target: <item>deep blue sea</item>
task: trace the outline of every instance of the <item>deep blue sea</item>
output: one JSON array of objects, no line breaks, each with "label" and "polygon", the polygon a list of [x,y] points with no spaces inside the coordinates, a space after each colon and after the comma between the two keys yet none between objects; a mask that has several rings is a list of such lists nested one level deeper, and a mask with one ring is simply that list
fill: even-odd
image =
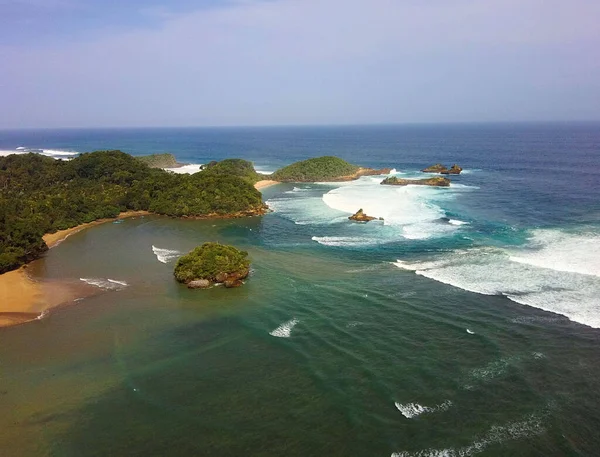
[{"label": "deep blue sea", "polygon": [[[0,331],[0,402],[12,411],[0,425],[0,455],[85,456],[89,455],[342,456],[600,456],[600,207],[600,123],[377,126],[0,131],[0,151],[33,150],[59,159],[94,150],[119,149],[134,155],[170,152],[181,162],[196,166],[214,160],[238,157],[253,161],[257,170],[268,173],[298,160],[331,154],[361,166],[395,169],[391,173],[404,178],[422,177],[420,170],[435,163],[458,164],[465,170],[446,188],[380,186],[382,175],[345,183],[278,184],[262,191],[272,212],[261,218],[226,221],[184,221],[155,216],[102,225],[72,236],[32,267],[42,280],[89,281],[106,292],[55,312],[40,321]],[[238,290],[187,291],[172,280],[174,259],[205,240],[231,243],[249,250],[254,270],[246,285]],[[385,220],[356,225],[346,218],[359,209]]]}]

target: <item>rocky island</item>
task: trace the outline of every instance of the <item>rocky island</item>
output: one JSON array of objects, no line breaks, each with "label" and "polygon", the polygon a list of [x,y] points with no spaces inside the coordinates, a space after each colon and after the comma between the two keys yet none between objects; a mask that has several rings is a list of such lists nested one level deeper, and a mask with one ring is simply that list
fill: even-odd
[{"label": "rocky island", "polygon": [[455,164],[449,168],[439,163],[435,164],[422,170],[422,172],[428,173],[451,174],[457,175],[461,173],[462,169],[459,165]]},{"label": "rocky island", "polygon": [[449,169],[441,171],[441,174],[452,174],[457,175],[461,173],[462,169],[459,165],[455,164]]},{"label": "rocky island", "polygon": [[324,156],[310,159],[294,163],[278,170],[270,176],[271,179],[281,182],[338,182],[356,180],[363,176],[382,175],[390,173],[391,169],[378,169],[365,168],[353,165],[340,158],[332,156]]},{"label": "rocky island", "polygon": [[379,184],[386,185],[404,186],[411,185],[419,185],[439,187],[449,187],[451,182],[448,178],[442,177],[437,177],[422,179],[403,179],[394,176],[386,178]]},{"label": "rocky island", "polygon": [[[363,212],[363,210],[361,207],[356,213],[351,216],[348,217],[349,220],[352,220],[358,222],[368,222],[373,220],[378,219],[378,218],[371,216],[369,216]],[[383,218],[379,218],[379,220],[383,220]]]},{"label": "rocky island", "polygon": [[175,266],[174,275],[177,281],[184,284],[193,289],[210,287],[215,284],[222,284],[229,289],[243,285],[242,280],[248,277],[250,264],[247,252],[239,250],[232,246],[211,242],[197,247],[188,254],[181,257]]}]

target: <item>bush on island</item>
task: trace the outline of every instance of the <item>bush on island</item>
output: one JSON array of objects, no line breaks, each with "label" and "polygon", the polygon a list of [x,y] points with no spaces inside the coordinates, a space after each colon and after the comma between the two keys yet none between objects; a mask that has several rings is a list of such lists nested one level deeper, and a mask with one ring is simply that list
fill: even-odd
[{"label": "bush on island", "polygon": [[283,182],[311,182],[326,181],[354,175],[359,171],[359,167],[351,164],[340,158],[332,156],[324,156],[310,159],[294,163],[278,170],[272,175],[272,179]]},{"label": "bush on island", "polygon": [[186,284],[191,288],[204,288],[216,283],[222,283],[227,287],[237,287],[243,284],[241,280],[248,276],[250,263],[247,252],[239,250],[232,246],[209,242],[197,247],[188,254],[181,257],[175,266],[174,275],[177,281]]}]

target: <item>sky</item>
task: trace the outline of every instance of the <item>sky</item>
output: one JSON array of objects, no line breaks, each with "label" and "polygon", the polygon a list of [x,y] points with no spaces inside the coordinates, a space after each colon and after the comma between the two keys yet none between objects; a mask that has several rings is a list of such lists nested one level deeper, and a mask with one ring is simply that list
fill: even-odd
[{"label": "sky", "polygon": [[600,0],[169,0],[0,0],[0,128],[111,127],[287,125],[526,121],[600,121]]}]

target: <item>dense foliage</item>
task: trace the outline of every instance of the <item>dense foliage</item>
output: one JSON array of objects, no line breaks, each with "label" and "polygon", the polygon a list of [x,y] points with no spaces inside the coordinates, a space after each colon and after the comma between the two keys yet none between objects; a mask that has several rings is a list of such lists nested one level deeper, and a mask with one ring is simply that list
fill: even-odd
[{"label": "dense foliage", "polygon": [[244,179],[252,184],[264,179],[266,179],[265,175],[256,172],[252,163],[242,159],[226,159],[219,162],[212,162],[206,165],[205,169],[205,173],[217,176],[227,175],[228,176],[236,176]]},{"label": "dense foliage", "polygon": [[177,263],[174,272],[175,278],[180,282],[187,283],[193,280],[204,279],[213,282],[218,282],[217,276],[224,274],[239,274],[243,276],[247,273],[250,264],[247,252],[241,251],[234,247],[217,243],[205,243],[196,248],[188,254],[180,258]]},{"label": "dense foliage", "polygon": [[297,162],[278,170],[271,175],[271,179],[283,182],[314,182],[331,180],[353,175],[358,172],[359,168],[339,158],[331,156],[326,156],[315,158]]},{"label": "dense foliage", "polygon": [[172,216],[218,216],[250,214],[263,209],[261,194],[247,180],[224,174],[201,172],[193,175],[175,174],[159,169],[150,168],[139,160],[120,151],[100,151],[84,154],[70,161],[62,161],[34,154],[12,155],[0,158],[0,273],[16,268],[22,264],[37,257],[48,248],[42,240],[43,234],[72,227],[101,218],[114,217],[124,210],[145,210]]},{"label": "dense foliage", "polygon": [[142,156],[137,156],[136,158],[152,168],[172,168],[176,167],[180,165],[177,161],[174,155],[169,153],[165,153],[161,154],[154,154]]}]

